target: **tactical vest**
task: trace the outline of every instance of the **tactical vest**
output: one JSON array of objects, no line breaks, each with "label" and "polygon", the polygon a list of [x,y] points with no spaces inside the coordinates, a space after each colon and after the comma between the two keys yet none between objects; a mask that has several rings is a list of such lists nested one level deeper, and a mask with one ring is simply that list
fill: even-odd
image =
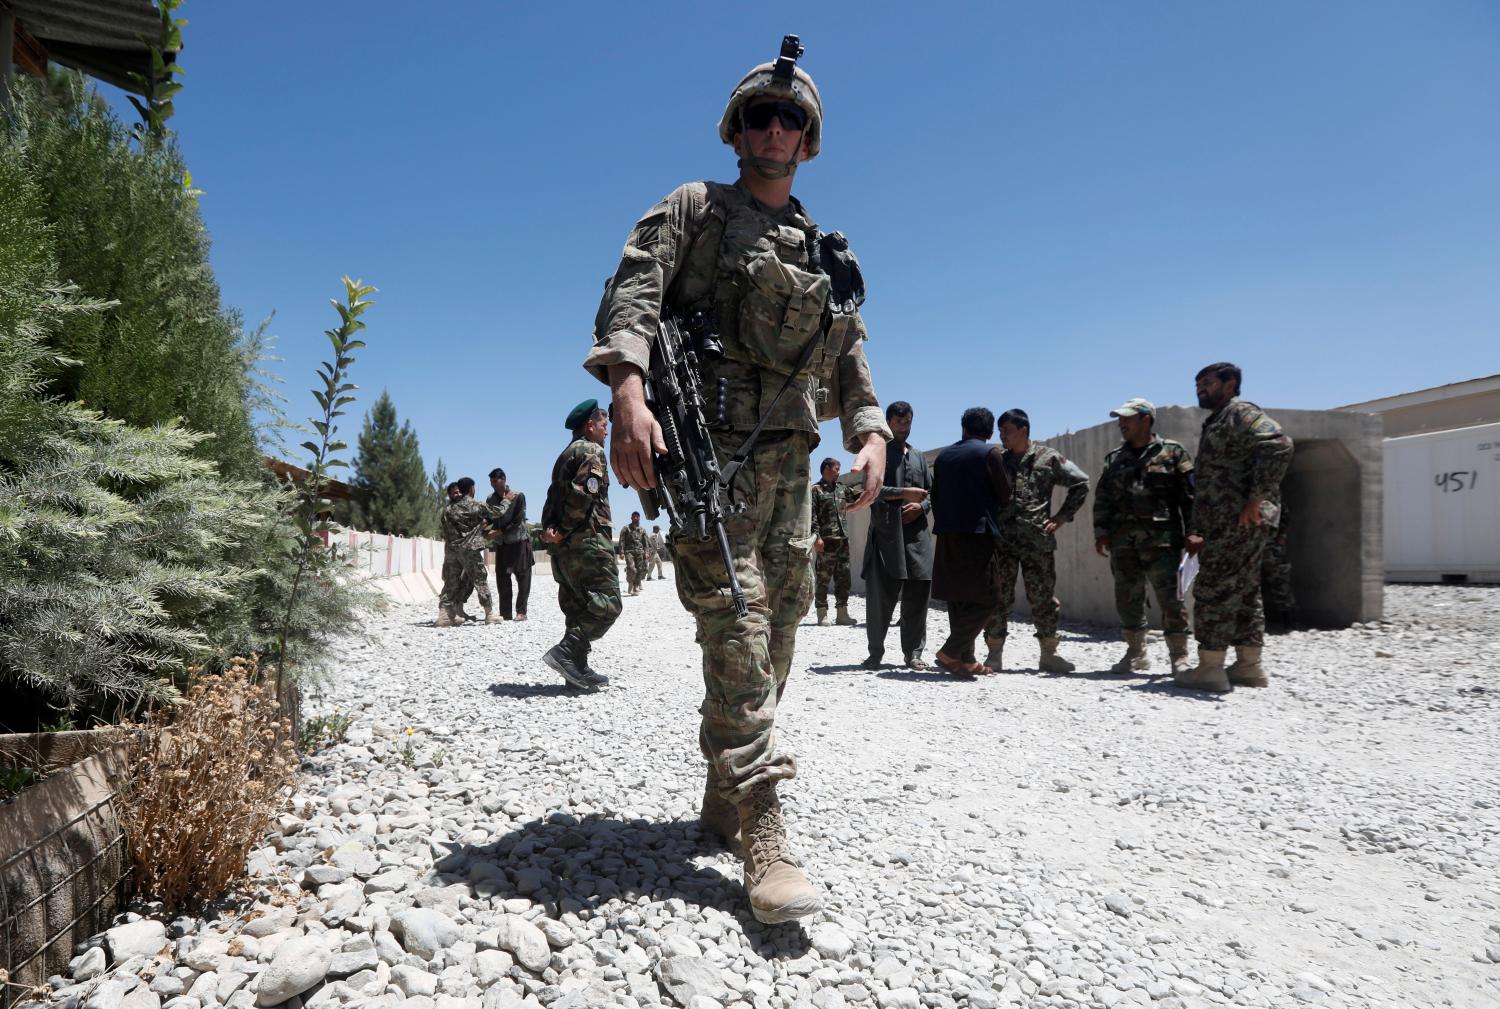
[{"label": "tactical vest", "polygon": [[[838,417],[837,358],[852,350],[860,335],[851,315],[834,314],[826,333],[821,326],[830,289],[830,278],[810,265],[809,248],[816,239],[816,227],[805,229],[779,223],[733,186],[708,181],[706,206],[695,216],[704,222],[692,238],[665,299],[667,310],[709,309],[716,315],[723,357],[703,360],[710,426],[741,430],[752,428],[796,365],[810,341],[818,341],[808,366],[783,396],[765,429],[816,432],[818,421]],[[725,383],[724,422],[719,423],[715,398],[721,380]],[[807,218],[795,199],[792,207]]]}]

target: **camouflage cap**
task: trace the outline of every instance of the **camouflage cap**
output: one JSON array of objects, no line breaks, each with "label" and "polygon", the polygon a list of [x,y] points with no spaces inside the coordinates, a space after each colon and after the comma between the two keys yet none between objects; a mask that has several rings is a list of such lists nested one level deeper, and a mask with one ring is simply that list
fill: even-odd
[{"label": "camouflage cap", "polygon": [[789,82],[777,80],[773,75],[775,63],[767,62],[757,66],[747,73],[732,91],[719,126],[719,134],[723,143],[732,144],[734,134],[738,132],[740,108],[755,97],[777,97],[786,99],[798,105],[808,116],[806,135],[808,153],[805,160],[811,161],[821,150],[823,116],[820,93],[811,77],[800,67],[793,67],[793,79]]},{"label": "camouflage cap", "polygon": [[1142,398],[1132,398],[1114,410],[1110,411],[1110,417],[1125,417],[1137,415],[1143,415],[1154,419],[1156,415],[1156,409],[1152,403]]},{"label": "camouflage cap", "polygon": [[567,416],[565,426],[571,431],[576,431],[584,425],[599,407],[598,399],[588,399],[575,406]]}]

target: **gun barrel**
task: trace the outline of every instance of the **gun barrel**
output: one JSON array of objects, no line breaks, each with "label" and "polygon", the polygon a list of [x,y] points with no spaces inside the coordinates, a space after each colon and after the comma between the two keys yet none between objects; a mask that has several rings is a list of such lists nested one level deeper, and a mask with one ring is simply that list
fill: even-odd
[{"label": "gun barrel", "polygon": [[715,533],[721,555],[729,581],[731,596],[737,615],[743,617],[748,616],[748,606],[734,568],[734,560],[723,521],[719,520],[715,525]]}]

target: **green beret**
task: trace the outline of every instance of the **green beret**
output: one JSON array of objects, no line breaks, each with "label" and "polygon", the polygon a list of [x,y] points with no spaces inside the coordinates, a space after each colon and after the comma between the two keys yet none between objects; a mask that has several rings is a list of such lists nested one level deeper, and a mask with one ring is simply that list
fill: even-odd
[{"label": "green beret", "polygon": [[571,410],[566,419],[565,426],[571,431],[577,431],[584,425],[599,407],[597,399],[589,399],[580,403]]}]

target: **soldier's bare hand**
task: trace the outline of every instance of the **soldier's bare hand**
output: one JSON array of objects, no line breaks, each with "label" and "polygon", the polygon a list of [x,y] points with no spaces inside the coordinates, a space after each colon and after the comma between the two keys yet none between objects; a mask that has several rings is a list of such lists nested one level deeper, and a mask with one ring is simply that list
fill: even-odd
[{"label": "soldier's bare hand", "polygon": [[1047,535],[1053,535],[1064,523],[1054,516],[1048,519],[1043,528],[1043,533]]},{"label": "soldier's bare hand", "polygon": [[610,456],[612,468],[623,486],[627,488],[655,488],[653,453],[664,456],[666,448],[660,426],[645,401],[642,373],[635,366],[622,364],[609,367],[612,393],[613,427],[610,433]]},{"label": "soldier's bare hand", "polygon": [[884,478],[886,453],[885,440],[878,432],[867,433],[865,442],[851,468],[851,473],[861,473],[863,477],[863,489],[860,497],[846,509],[853,513],[869,506],[878,495]]},{"label": "soldier's bare hand", "polygon": [[1263,525],[1264,519],[1261,510],[1261,500],[1252,496],[1238,516],[1238,526],[1242,528]]},{"label": "soldier's bare hand", "polygon": [[909,524],[922,517],[923,511],[920,504],[908,502],[902,505],[901,510],[901,520],[903,524]]},{"label": "soldier's bare hand", "polygon": [[1201,550],[1204,544],[1204,538],[1199,535],[1188,535],[1185,539],[1184,546],[1187,553],[1191,556],[1196,556]]},{"label": "soldier's bare hand", "polygon": [[562,535],[558,529],[551,527],[546,527],[542,533],[541,537],[544,542],[550,544],[556,544],[562,542]]},{"label": "soldier's bare hand", "polygon": [[823,553],[825,549],[825,544],[821,537],[815,540],[814,547],[815,552],[819,554]]},{"label": "soldier's bare hand", "polygon": [[1095,549],[1097,554],[1102,557],[1109,557],[1110,539],[1108,536],[1098,536],[1095,540]]},{"label": "soldier's bare hand", "polygon": [[927,499],[929,493],[926,489],[917,487],[908,487],[901,490],[901,499],[906,502],[920,503]]}]

